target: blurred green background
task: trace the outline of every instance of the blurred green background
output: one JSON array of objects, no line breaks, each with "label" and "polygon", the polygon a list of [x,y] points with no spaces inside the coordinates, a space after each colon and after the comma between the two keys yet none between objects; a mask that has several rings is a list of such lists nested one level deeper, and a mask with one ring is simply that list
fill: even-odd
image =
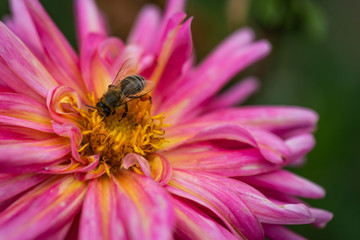
[{"label": "blurred green background", "polygon": [[[360,133],[359,121],[360,117],[360,30],[359,21],[360,1],[348,0],[343,1],[327,0],[230,0],[223,1],[215,0],[189,0],[187,9],[188,15],[194,17],[192,28],[197,59],[200,60],[223,39],[237,28],[246,25],[252,27],[259,38],[267,38],[272,42],[273,50],[269,57],[240,74],[233,81],[237,81],[249,74],[259,76],[262,83],[260,91],[249,100],[247,104],[299,105],[314,109],[320,114],[320,120],[316,134],[317,144],[315,148],[308,156],[308,160],[305,166],[292,170],[321,185],[328,191],[324,199],[307,201],[313,206],[329,210],[334,213],[334,218],[325,229],[316,229],[310,226],[294,226],[293,229],[310,239],[360,239],[359,215],[360,211],[360,143],[359,139]],[[113,33],[125,39],[139,9],[146,3],[152,2],[164,6],[164,0],[102,0],[97,2],[107,15]],[[73,22],[73,11],[72,0],[41,2],[70,41],[75,46],[75,38]],[[9,13],[8,1],[0,0],[0,15],[3,16]]]}]

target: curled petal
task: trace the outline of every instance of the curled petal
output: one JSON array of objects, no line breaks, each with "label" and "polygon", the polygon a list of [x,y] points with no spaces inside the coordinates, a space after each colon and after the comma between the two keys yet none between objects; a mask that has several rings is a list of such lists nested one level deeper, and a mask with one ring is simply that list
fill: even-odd
[{"label": "curled petal", "polygon": [[44,132],[24,127],[22,127],[11,125],[0,125],[0,144],[6,144],[22,142],[36,140],[41,140],[48,139],[54,137],[53,133]]},{"label": "curled petal", "polygon": [[255,175],[277,169],[283,165],[279,165],[273,164],[264,159],[264,158],[258,150],[254,148],[250,148],[237,150],[230,150],[222,149],[211,144],[200,143],[202,144],[192,144],[183,146],[167,152],[162,153],[170,161],[171,165],[174,169],[182,169],[187,170],[202,171],[230,177]]},{"label": "curled petal", "polygon": [[263,239],[263,233],[261,225],[253,213],[236,193],[222,184],[219,180],[213,181],[211,178],[191,172],[173,171],[172,178],[166,187],[167,190],[173,194],[181,197],[189,199],[203,206],[213,212],[231,231],[236,236],[251,239]]},{"label": "curled petal", "polygon": [[158,182],[163,187],[166,183],[167,184],[171,177],[172,171],[172,166],[168,160],[163,156],[162,155],[157,153],[150,156],[149,162],[151,167],[151,173],[153,178],[155,182]]},{"label": "curled petal", "polygon": [[94,0],[76,0],[75,2],[76,20],[77,34],[79,45],[79,47],[84,40],[89,34],[94,33],[98,34],[102,36],[107,36],[107,32],[104,18],[101,13],[99,9],[98,9]]},{"label": "curled petal", "polygon": [[51,117],[48,111],[44,105],[36,101],[29,97],[23,95],[12,93],[0,93],[0,123],[17,126],[30,128],[45,132],[53,132],[51,128]]},{"label": "curled petal", "polygon": [[85,162],[80,156],[78,152],[78,149],[82,141],[82,136],[81,131],[76,125],[72,124],[59,124],[53,121],[52,123],[54,132],[60,136],[69,138],[71,143],[71,147],[72,155],[75,160],[84,164],[85,164]]},{"label": "curled petal", "polygon": [[87,164],[83,164],[71,158],[70,159],[68,163],[61,163],[57,165],[50,166],[45,169],[39,172],[42,173],[58,174],[79,173],[85,173],[94,171],[99,164],[99,157],[98,155],[94,155],[85,158]]},{"label": "curled petal", "polygon": [[8,239],[21,239],[25,236],[30,239],[43,239],[52,234],[63,227],[67,225],[80,210],[87,186],[86,183],[80,182],[70,175],[63,177],[52,177],[38,185],[21,197],[5,210],[0,213],[0,237]]},{"label": "curled petal", "polygon": [[133,153],[128,153],[123,159],[123,167],[126,169],[128,169],[133,166],[137,164],[139,165],[141,170],[144,175],[151,178],[152,176],[149,162],[148,161],[148,160],[141,156],[137,154]]},{"label": "curled petal", "polygon": [[79,235],[80,239],[142,239],[170,239],[172,234],[173,216],[172,207],[170,204],[170,200],[166,192],[149,178],[139,175],[127,170],[125,170],[118,175],[111,178],[105,177],[98,178],[91,181],[89,187],[84,204],[80,222],[80,230]]},{"label": "curled petal", "polygon": [[85,181],[95,179],[100,177],[106,173],[109,177],[110,175],[109,171],[110,167],[109,165],[103,162],[102,162],[96,166],[96,168],[91,171],[85,171],[83,172],[79,171],[75,173],[75,177],[80,181]]},{"label": "curled petal", "polygon": [[20,175],[4,174],[0,174],[0,202],[4,201],[10,198],[15,196],[20,193],[27,190],[45,180],[45,179],[49,177],[48,175],[38,174],[26,174]]},{"label": "curled petal", "polygon": [[48,91],[52,88],[58,85],[58,84],[44,67],[21,41],[0,21],[0,46],[2,46],[0,50],[0,57],[16,75],[20,77],[24,84],[28,86],[41,96],[44,98],[46,98]]},{"label": "curled petal", "polygon": [[38,170],[47,166],[53,163],[64,161],[61,158],[70,152],[70,142],[68,139],[60,137],[48,139],[28,142],[19,142],[11,144],[4,144],[0,145],[0,152],[2,153],[0,156],[1,172],[7,172],[12,173],[34,171]]},{"label": "curled petal", "polygon": [[52,117],[56,121],[62,123],[69,123],[69,122],[73,123],[80,116],[78,110],[81,106],[81,102],[79,97],[77,93],[70,88],[65,86],[59,86],[50,90],[47,99],[47,106]]},{"label": "curled petal", "polygon": [[262,187],[283,193],[300,197],[311,198],[323,198],[325,194],[325,190],[320,186],[306,179],[284,170],[278,170],[276,171],[259,175],[246,177],[241,179],[252,185]]},{"label": "curled petal", "polygon": [[201,211],[193,206],[182,202],[174,197],[173,201],[175,206],[176,222],[175,235],[175,239],[192,239],[197,240],[210,239],[214,240],[221,239],[228,239],[230,240],[239,239],[232,234],[226,229],[214,220],[207,216]]},{"label": "curled petal", "polygon": [[214,124],[206,122],[195,122],[193,123],[185,124],[170,128],[166,132],[168,143],[168,148],[172,148],[179,145],[197,142],[222,139],[223,140],[230,140],[250,145],[258,149],[267,160],[276,164],[281,164],[290,154],[290,150],[280,138],[269,132],[259,129],[231,124]]}]

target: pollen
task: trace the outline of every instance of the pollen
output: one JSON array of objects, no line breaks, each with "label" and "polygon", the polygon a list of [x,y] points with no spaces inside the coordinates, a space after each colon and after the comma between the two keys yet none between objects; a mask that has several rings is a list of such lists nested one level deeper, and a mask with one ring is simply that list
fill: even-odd
[{"label": "pollen", "polygon": [[84,156],[99,155],[100,159],[100,164],[106,163],[113,170],[122,166],[122,160],[128,153],[135,153],[147,158],[148,155],[161,148],[165,141],[164,136],[163,123],[164,117],[162,114],[151,117],[151,100],[146,100],[136,99],[128,103],[128,113],[126,117],[121,118],[125,108],[121,107],[117,109],[116,113],[110,116],[106,117],[101,116],[97,110],[81,109],[79,111],[82,117],[79,123],[83,137],[82,143],[78,149],[80,156]]}]

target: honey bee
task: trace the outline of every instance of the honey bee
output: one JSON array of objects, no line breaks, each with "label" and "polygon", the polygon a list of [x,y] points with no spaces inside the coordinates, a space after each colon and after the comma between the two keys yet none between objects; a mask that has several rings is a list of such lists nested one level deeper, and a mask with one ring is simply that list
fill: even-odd
[{"label": "honey bee", "polygon": [[[98,111],[101,116],[107,117],[116,113],[116,109],[124,105],[124,112],[120,120],[126,117],[128,112],[128,102],[137,99],[142,98],[150,92],[153,88],[155,84],[151,81],[147,81],[144,77],[136,74],[129,74],[133,65],[134,65],[130,59],[127,59],[124,63],[119,70],[112,84],[108,86],[108,90],[99,100],[94,108]],[[151,101],[151,97],[149,96],[149,100]]]}]

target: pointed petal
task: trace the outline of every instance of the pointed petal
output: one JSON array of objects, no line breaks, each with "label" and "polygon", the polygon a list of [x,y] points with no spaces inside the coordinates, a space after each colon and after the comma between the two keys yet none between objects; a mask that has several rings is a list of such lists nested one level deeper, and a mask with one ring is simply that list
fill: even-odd
[{"label": "pointed petal", "polygon": [[174,169],[180,169],[206,172],[226,176],[245,176],[254,175],[270,171],[279,168],[280,166],[268,162],[257,149],[253,148],[234,150],[228,150],[217,147],[212,144],[206,144],[202,143],[200,144],[192,144],[177,148],[167,152],[163,152],[164,156],[170,161],[171,165]]},{"label": "pointed petal", "polygon": [[265,235],[271,239],[276,240],[305,240],[307,239],[300,235],[282,226],[277,225],[263,224],[264,232],[265,230]]},{"label": "pointed petal", "polygon": [[286,145],[290,148],[291,152],[291,156],[289,159],[290,163],[293,163],[299,159],[303,158],[306,154],[312,150],[315,144],[315,140],[313,135],[312,134],[308,134],[304,133],[306,134],[302,134],[289,138],[285,141]]},{"label": "pointed petal", "polygon": [[[172,88],[176,83],[179,79],[179,77],[182,73],[183,69],[183,65],[188,61],[191,56],[192,52],[192,39],[190,26],[191,24],[192,18],[190,18],[181,25],[177,31],[172,44],[169,57],[159,80],[158,81],[155,91],[154,96],[158,95],[165,98],[172,94],[176,89]],[[153,100],[156,100],[162,102],[161,98],[157,98]]]},{"label": "pointed petal", "polygon": [[279,135],[289,135],[292,131],[298,134],[302,132],[309,132],[315,128],[319,116],[313,111],[309,109],[297,107],[275,106],[251,106],[249,107],[233,108],[221,110],[200,117],[199,121],[210,121],[217,122],[215,121],[235,122],[271,131]]},{"label": "pointed petal", "polygon": [[296,175],[288,171],[282,170],[279,170],[272,172],[254,176],[245,177],[243,180],[252,185],[266,188],[283,193],[295,196],[307,198],[323,198],[325,194],[325,190],[320,186],[306,179]]},{"label": "pointed petal", "polygon": [[31,98],[23,95],[12,93],[0,93],[0,123],[17,126],[25,127],[35,129],[40,131],[49,132],[53,132],[51,125],[51,117],[47,109],[43,104],[39,103]]},{"label": "pointed petal", "polygon": [[128,43],[133,44],[139,45],[143,48],[145,53],[153,52],[154,51],[153,47],[155,43],[154,35],[155,37],[159,29],[160,19],[160,10],[157,6],[151,5],[146,5],[140,12],[128,38]]},{"label": "pointed petal", "polygon": [[4,211],[0,213],[0,236],[6,236],[6,239],[21,239],[25,236],[30,239],[43,239],[59,230],[72,220],[76,214],[80,211],[81,206],[87,187],[86,183],[78,181],[70,175],[63,177],[53,177],[40,184],[20,198]]},{"label": "pointed petal", "polygon": [[0,174],[0,202],[4,201],[10,198],[15,196],[20,193],[27,190],[43,181],[50,176],[46,175],[40,174],[28,174],[20,175],[4,174]]},{"label": "pointed petal", "polygon": [[4,144],[0,145],[0,152],[2,153],[0,156],[1,172],[7,172],[12,173],[33,171],[38,170],[51,164],[57,161],[61,161],[61,157],[69,153],[70,149],[70,141],[67,139],[58,137],[58,138],[27,142],[21,142],[10,144]]},{"label": "pointed petal", "polygon": [[173,171],[172,178],[166,187],[169,192],[178,196],[189,199],[203,206],[213,212],[231,231],[236,236],[240,236],[249,239],[263,239],[263,233],[261,225],[253,213],[241,199],[231,189],[226,187],[218,180],[214,181],[209,177],[192,172],[177,171]]},{"label": "pointed petal", "polygon": [[[247,46],[241,47],[213,62],[209,63],[206,62],[198,67],[197,69],[189,74],[182,80],[182,84],[178,87],[176,92],[169,99],[164,107],[172,115],[169,116],[170,122],[185,121],[190,119],[192,111],[202,104],[205,100],[210,98],[218,91],[237,73],[256,61],[267,55],[270,50],[270,44],[265,41],[258,41]],[[192,80],[196,78],[196,82]]]},{"label": "pointed petal", "polygon": [[258,89],[259,85],[259,81],[254,77],[248,77],[233,86],[228,90],[216,97],[204,106],[204,109],[201,111],[205,113],[216,110],[227,108],[241,103],[244,101]]},{"label": "pointed petal", "polygon": [[127,170],[112,178],[104,177],[95,179],[90,182],[89,189],[85,200],[80,223],[80,239],[165,239],[170,239],[172,234],[173,216],[170,200],[166,192],[149,178],[139,175]]},{"label": "pointed petal", "polygon": [[167,149],[169,149],[179,145],[197,142],[222,139],[223,140],[230,140],[250,145],[259,149],[259,150],[266,159],[271,162],[277,164],[283,163],[286,158],[290,155],[290,151],[281,138],[269,132],[259,129],[231,124],[211,123],[198,121],[169,128],[166,132],[166,138],[168,141]]},{"label": "pointed petal", "polygon": [[10,0],[11,13],[13,14],[12,23],[10,28],[6,22],[6,24],[26,45],[37,57],[43,56],[44,52],[41,41],[37,33],[36,28],[27,9],[23,0]]},{"label": "pointed petal", "polygon": [[87,35],[91,33],[95,33],[105,37],[107,36],[107,32],[105,24],[105,20],[97,6],[95,0],[75,0],[75,13],[77,33],[78,41],[80,47],[82,43],[87,36]]},{"label": "pointed petal", "polygon": [[206,215],[201,211],[193,206],[182,202],[174,197],[173,201],[175,206],[176,220],[175,239],[188,239],[199,240],[208,239],[210,240],[227,239],[229,240],[240,239],[232,234],[226,229],[218,223]]},{"label": "pointed petal", "polygon": [[22,127],[11,125],[0,125],[0,144],[4,144],[13,143],[23,142],[35,140],[41,140],[48,139],[54,137],[54,134],[40,131],[24,127]]},{"label": "pointed petal", "polygon": [[319,228],[321,228],[325,227],[328,222],[333,218],[333,214],[331,212],[321,209],[314,208],[310,208],[311,213],[315,219],[315,223],[314,221],[313,225]]},{"label": "pointed petal", "polygon": [[25,0],[26,6],[35,25],[46,53],[44,64],[52,75],[60,84],[71,87],[81,95],[84,100],[86,98],[85,87],[79,69],[79,63],[78,56],[59,29],[48,15],[38,0]]},{"label": "pointed petal", "polygon": [[24,84],[28,86],[40,95],[45,98],[46,98],[48,91],[52,88],[58,85],[57,83],[44,67],[35,57],[30,51],[2,22],[0,22],[0,46],[3,46],[0,50],[0,58],[5,61],[8,66],[15,74],[21,78]]}]

